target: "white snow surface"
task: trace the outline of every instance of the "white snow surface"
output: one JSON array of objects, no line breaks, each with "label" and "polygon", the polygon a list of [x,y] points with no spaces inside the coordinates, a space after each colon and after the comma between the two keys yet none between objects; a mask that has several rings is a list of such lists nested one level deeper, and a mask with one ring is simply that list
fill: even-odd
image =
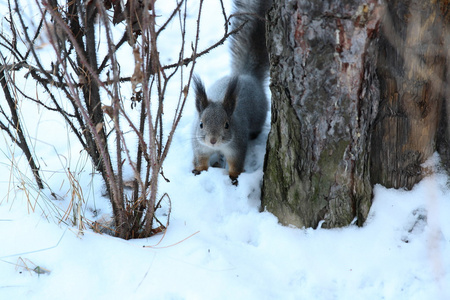
[{"label": "white snow surface", "polygon": [[[60,222],[73,197],[68,175],[69,169],[77,181],[84,198],[82,215],[90,221],[110,215],[111,210],[100,176],[93,173],[90,161],[61,118],[25,100],[22,105],[22,117],[26,121],[30,144],[37,158],[47,186],[42,192],[37,190],[24,156],[2,131],[0,138],[0,299],[306,299],[450,299],[450,199],[449,178],[434,167],[435,172],[414,187],[412,191],[397,190],[376,186],[369,216],[363,227],[352,226],[330,230],[281,226],[270,212],[260,212],[260,193],[265,144],[269,128],[269,117],[264,133],[251,144],[246,163],[246,172],[240,175],[238,187],[232,185],[224,169],[213,168],[196,177],[192,173],[191,124],[195,111],[192,92],[164,168],[164,174],[171,182],[160,181],[159,194],[169,193],[172,205],[170,223],[165,235],[159,234],[150,238],[128,241],[95,233],[87,227],[82,233],[68,221]],[[225,44],[199,60],[196,71],[208,86],[229,72],[228,49]],[[205,1],[201,29],[201,48],[219,39],[223,29],[219,1]],[[176,22],[171,24],[161,40],[160,53],[167,62],[177,55],[178,28]],[[178,100],[180,82],[174,79],[167,95],[166,115],[170,116]],[[196,2],[188,6],[188,46],[195,31]],[[166,16],[174,6],[174,1],[156,1],[158,14]],[[17,83],[35,92],[35,84],[17,75]],[[122,66],[123,72],[135,65],[130,52],[119,57],[130,61]],[[24,4],[24,13],[33,16],[32,4]],[[439,157],[435,155],[428,161],[431,167],[438,165]],[[51,55],[53,48],[44,46],[40,55]],[[230,12],[231,0],[226,0],[226,8]],[[49,96],[39,91],[42,100]],[[124,84],[122,94],[130,87]]]}]

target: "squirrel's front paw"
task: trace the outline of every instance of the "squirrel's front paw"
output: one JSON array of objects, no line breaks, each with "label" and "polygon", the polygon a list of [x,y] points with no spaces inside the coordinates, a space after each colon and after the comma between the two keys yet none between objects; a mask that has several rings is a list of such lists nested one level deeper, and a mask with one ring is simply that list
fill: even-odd
[{"label": "squirrel's front paw", "polygon": [[237,177],[231,176],[229,176],[231,180],[232,185],[237,186],[238,186],[238,182]]},{"label": "squirrel's front paw", "polygon": [[195,175],[199,175],[201,172],[201,171],[194,169],[193,171],[192,169],[192,173]]}]

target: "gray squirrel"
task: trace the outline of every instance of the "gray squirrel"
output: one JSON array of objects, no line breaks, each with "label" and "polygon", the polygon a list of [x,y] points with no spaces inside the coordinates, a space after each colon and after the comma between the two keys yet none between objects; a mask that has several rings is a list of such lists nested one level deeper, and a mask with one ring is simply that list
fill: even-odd
[{"label": "gray squirrel", "polygon": [[232,54],[231,65],[231,74],[218,80],[207,93],[201,80],[195,75],[194,80],[195,102],[198,115],[193,124],[194,136],[193,140],[194,160],[194,168],[193,173],[197,175],[209,168],[210,158],[213,154],[223,155],[228,163],[229,177],[234,185],[238,184],[237,178],[244,170],[244,164],[249,140],[257,137],[261,131],[266,119],[269,104],[263,87],[267,76],[269,63],[265,37],[265,15],[271,4],[271,0],[234,0],[235,12],[232,25],[234,29],[244,23],[243,28],[231,37],[230,49]]}]

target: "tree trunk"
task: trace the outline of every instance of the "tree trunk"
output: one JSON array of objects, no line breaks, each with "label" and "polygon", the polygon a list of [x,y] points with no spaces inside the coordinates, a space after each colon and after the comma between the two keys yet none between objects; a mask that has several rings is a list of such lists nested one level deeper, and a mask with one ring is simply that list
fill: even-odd
[{"label": "tree trunk", "polygon": [[420,165],[437,149],[445,167],[450,171],[450,125],[448,119],[450,108],[450,90],[447,86],[450,78],[450,22],[449,1],[389,0],[384,7],[375,1],[365,2],[356,0],[294,1],[277,0],[269,15],[268,46],[271,54],[272,128],[268,140],[262,198],[263,207],[277,215],[281,223],[315,228],[323,219],[323,227],[347,225],[356,217],[360,225],[365,221],[371,202],[372,184],[380,183],[388,187],[410,188],[427,174]]},{"label": "tree trunk", "polygon": [[271,56],[272,128],[268,139],[262,197],[262,205],[277,216],[281,223],[316,228],[323,219],[322,227],[346,226],[356,218],[361,225],[367,216],[371,204],[372,190],[369,178],[370,129],[377,112],[378,95],[378,82],[375,76],[376,54],[376,38],[380,17],[380,8],[375,1],[350,0],[344,2],[335,0],[293,1],[277,0],[269,14],[268,35],[268,49]]},{"label": "tree trunk", "polygon": [[445,126],[447,117],[446,109],[443,105],[444,96],[446,64],[448,47],[443,47],[444,41],[448,34],[443,24],[443,16],[447,15],[448,20],[448,1],[398,0],[387,1],[386,11],[379,42],[379,55],[377,67],[377,72],[380,83],[380,106],[372,137],[371,174],[371,181],[389,187],[410,189],[426,175],[421,166],[426,159],[436,151],[437,131],[441,120],[441,153],[448,158],[448,133]]}]

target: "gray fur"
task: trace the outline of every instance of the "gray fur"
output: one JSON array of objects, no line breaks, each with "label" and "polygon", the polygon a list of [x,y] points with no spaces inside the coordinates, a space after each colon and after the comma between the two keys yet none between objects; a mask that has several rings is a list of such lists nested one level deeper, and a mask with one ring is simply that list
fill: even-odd
[{"label": "gray fur", "polygon": [[209,158],[216,153],[222,154],[228,162],[230,175],[233,184],[237,184],[237,176],[244,171],[244,163],[249,139],[257,137],[264,125],[268,109],[268,103],[264,88],[264,82],[267,76],[268,64],[268,58],[265,43],[265,13],[271,1],[267,0],[235,0],[236,17],[234,19],[237,23],[232,23],[235,27],[245,22],[243,29],[231,41],[232,63],[232,74],[217,81],[206,93],[204,85],[198,77],[194,77],[194,90],[196,94],[196,106],[198,115],[193,124],[194,173],[198,174],[209,167]]},{"label": "gray fur", "polygon": [[234,29],[245,23],[244,27],[241,30],[231,37],[231,41],[230,48],[232,56],[232,74],[246,74],[256,78],[262,82],[266,79],[269,65],[269,59],[266,45],[265,32],[265,14],[272,4],[272,0],[234,0],[235,16],[231,19]]}]

